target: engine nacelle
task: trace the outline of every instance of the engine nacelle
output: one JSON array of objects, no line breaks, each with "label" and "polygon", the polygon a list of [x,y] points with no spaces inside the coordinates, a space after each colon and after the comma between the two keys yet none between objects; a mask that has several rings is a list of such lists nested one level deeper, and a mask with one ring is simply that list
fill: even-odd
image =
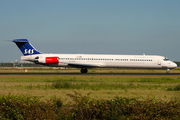
[{"label": "engine nacelle", "polygon": [[47,63],[49,64],[54,63],[59,63],[59,58],[57,57],[41,57],[43,58],[39,58],[38,61],[40,63]]}]

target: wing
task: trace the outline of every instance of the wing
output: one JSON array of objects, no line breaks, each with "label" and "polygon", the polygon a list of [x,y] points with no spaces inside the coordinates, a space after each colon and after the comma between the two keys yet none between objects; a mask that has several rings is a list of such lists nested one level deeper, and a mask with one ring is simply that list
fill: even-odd
[{"label": "wing", "polygon": [[79,68],[90,68],[101,67],[103,65],[100,63],[65,63],[69,65],[68,66]]}]

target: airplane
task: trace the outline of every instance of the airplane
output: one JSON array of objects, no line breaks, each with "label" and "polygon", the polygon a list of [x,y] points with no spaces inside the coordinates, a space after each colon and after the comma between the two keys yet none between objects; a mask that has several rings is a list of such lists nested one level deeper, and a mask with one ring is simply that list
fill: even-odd
[{"label": "airplane", "polygon": [[140,55],[116,55],[96,54],[47,54],[40,52],[33,47],[27,39],[15,39],[11,42],[14,42],[19,48],[23,54],[25,56],[21,56],[21,60],[33,62],[37,64],[41,64],[46,66],[59,67],[70,67],[81,68],[81,73],[86,73],[88,72],[88,68],[131,68],[154,69],[167,69],[167,73],[169,73],[169,70],[177,67],[177,64],[171,61],[167,58],[162,56],[154,55],[144,55],[146,54]]}]

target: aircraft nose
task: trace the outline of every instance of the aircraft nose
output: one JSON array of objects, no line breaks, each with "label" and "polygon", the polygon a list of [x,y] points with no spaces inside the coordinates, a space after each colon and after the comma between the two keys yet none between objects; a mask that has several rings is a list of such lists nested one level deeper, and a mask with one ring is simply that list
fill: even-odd
[{"label": "aircraft nose", "polygon": [[171,61],[169,63],[169,67],[168,68],[172,69],[177,67],[177,64]]},{"label": "aircraft nose", "polygon": [[172,67],[176,68],[178,66],[176,65],[178,64],[174,63],[173,62]]},{"label": "aircraft nose", "polygon": [[177,64],[175,63],[174,62],[174,67],[177,68]]}]

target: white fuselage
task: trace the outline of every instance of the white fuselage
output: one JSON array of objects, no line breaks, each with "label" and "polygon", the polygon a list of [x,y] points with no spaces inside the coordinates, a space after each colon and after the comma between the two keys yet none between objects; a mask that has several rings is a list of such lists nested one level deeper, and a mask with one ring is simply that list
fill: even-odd
[{"label": "white fuselage", "polygon": [[[22,60],[29,61],[33,62],[50,66],[59,67],[67,67],[86,68],[94,68],[98,67],[103,68],[140,68],[165,69],[169,69],[176,68],[177,66],[175,63],[169,60],[162,56],[144,55],[113,55],[93,54],[34,54],[36,55],[32,55],[22,56],[21,58]],[[58,58],[58,62],[54,63],[49,63],[45,60],[48,59],[45,57],[56,57]]]}]

